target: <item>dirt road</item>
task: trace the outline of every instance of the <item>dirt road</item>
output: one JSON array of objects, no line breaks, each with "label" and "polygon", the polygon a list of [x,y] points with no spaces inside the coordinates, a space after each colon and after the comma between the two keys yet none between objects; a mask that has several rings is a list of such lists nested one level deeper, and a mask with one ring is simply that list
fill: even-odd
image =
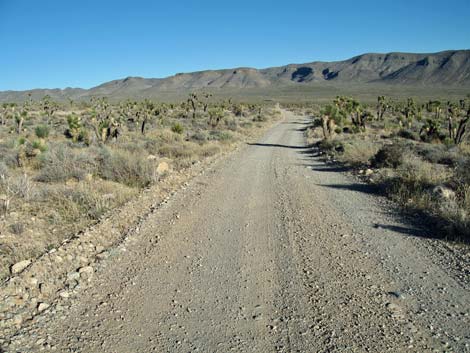
[{"label": "dirt road", "polygon": [[306,120],[285,111],[286,117],[259,141],[243,148],[192,181],[183,192],[178,193],[159,211],[150,215],[138,232],[112,254],[96,272],[92,288],[81,292],[68,312],[54,310],[20,339],[24,351],[95,352],[397,352],[469,351],[470,324],[469,320],[470,296],[466,279],[445,265],[445,251],[437,251],[425,232],[393,219],[386,201],[368,193],[369,188],[311,157],[304,147],[303,132]]}]

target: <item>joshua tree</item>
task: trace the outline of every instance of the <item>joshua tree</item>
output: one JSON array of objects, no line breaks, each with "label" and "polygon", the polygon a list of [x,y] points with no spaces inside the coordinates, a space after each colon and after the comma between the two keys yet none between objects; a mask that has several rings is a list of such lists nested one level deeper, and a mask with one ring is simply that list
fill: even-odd
[{"label": "joshua tree", "polygon": [[196,117],[197,108],[199,103],[199,99],[196,93],[192,93],[189,95],[188,102],[193,110],[192,117],[194,120]]},{"label": "joshua tree", "polygon": [[390,106],[386,100],[386,97],[384,96],[378,96],[377,103],[377,120],[383,120],[383,116]]},{"label": "joshua tree", "polygon": [[118,107],[118,114],[126,121],[132,123],[136,122],[137,119],[138,121],[138,116],[140,112],[138,108],[138,103],[134,101],[128,100],[125,101],[120,103]]},{"label": "joshua tree", "polygon": [[29,101],[25,101],[18,112],[13,111],[13,113],[15,120],[16,126],[16,130],[17,134],[21,134],[25,120],[29,119],[29,113],[31,109],[32,105],[32,100],[27,100]]},{"label": "joshua tree", "polygon": [[108,102],[105,98],[97,98],[93,97],[91,101],[92,105],[91,123],[96,136],[101,143],[106,143],[112,139],[117,139],[121,133],[120,126],[121,128],[121,122],[120,117],[115,115],[111,107]]},{"label": "joshua tree", "polygon": [[336,123],[340,121],[341,117],[340,111],[336,105],[329,104],[322,109],[320,113],[322,122],[322,128],[324,139],[328,139],[334,134],[335,126],[336,128]]},{"label": "joshua tree", "polygon": [[73,113],[67,116],[67,118],[68,128],[65,133],[66,136],[72,139],[73,142],[76,142],[80,140],[86,135],[80,118],[79,116]]},{"label": "joshua tree", "polygon": [[137,115],[141,122],[141,127],[140,129],[142,134],[145,135],[145,130],[148,123],[152,120],[157,117],[161,117],[165,110],[165,105],[158,104],[146,99],[140,104],[139,111]]},{"label": "joshua tree", "polygon": [[23,110],[21,111],[15,115],[16,130],[17,134],[21,134],[23,126],[24,121],[28,118],[28,112],[25,110]]},{"label": "joshua tree", "polygon": [[244,108],[242,104],[233,104],[231,109],[233,114],[237,117],[239,117],[243,116],[243,110]]},{"label": "joshua tree", "polygon": [[224,115],[224,112],[222,108],[218,107],[213,107],[208,110],[209,116],[209,126],[210,124],[212,128],[218,127],[217,126]]},{"label": "joshua tree", "polygon": [[53,114],[58,110],[58,104],[52,100],[50,96],[46,95],[42,100],[41,102],[41,106],[46,117],[47,122],[49,125],[52,121]]},{"label": "joshua tree", "polygon": [[212,94],[208,93],[202,93],[202,97],[201,102],[203,106],[203,110],[206,114],[209,103],[209,100],[212,96]]},{"label": "joshua tree", "polygon": [[442,110],[440,101],[429,101],[426,105],[427,112],[434,113],[434,118],[435,120],[439,120],[440,119],[440,115]]},{"label": "joshua tree", "polygon": [[[462,143],[465,137],[468,132],[467,130],[470,123],[470,96],[468,98],[460,101],[459,104],[456,104],[448,102],[447,107],[448,124],[449,136],[457,145]],[[459,119],[457,126],[454,125],[457,119]]]},{"label": "joshua tree", "polygon": [[[413,119],[417,114],[418,109],[417,108],[416,104],[413,98],[408,98],[406,103],[404,107],[401,109],[401,113],[402,113],[408,126],[408,128],[411,128]],[[402,124],[402,121],[400,121],[400,124]]]},{"label": "joshua tree", "polygon": [[10,103],[3,103],[0,109],[0,125],[6,125],[7,119],[11,118],[12,114],[14,114],[14,109],[15,111],[16,106],[14,103],[8,104]]},{"label": "joshua tree", "polygon": [[360,129],[364,130],[366,127],[365,122],[373,115],[363,107],[359,102],[352,98],[341,96],[337,96],[335,100],[333,101],[335,106],[339,109],[339,114],[345,117],[349,116],[351,120],[352,125]]}]

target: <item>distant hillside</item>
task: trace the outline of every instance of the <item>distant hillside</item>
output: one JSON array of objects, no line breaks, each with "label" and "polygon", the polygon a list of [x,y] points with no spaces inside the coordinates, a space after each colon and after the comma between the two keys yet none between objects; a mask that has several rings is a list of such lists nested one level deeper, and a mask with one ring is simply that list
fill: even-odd
[{"label": "distant hillside", "polygon": [[315,62],[303,64],[293,64],[265,69],[241,68],[184,73],[161,79],[132,77],[108,82],[88,90],[76,88],[58,89],[38,89],[27,91],[8,91],[0,92],[0,101],[21,101],[31,92],[33,99],[39,99],[47,94],[58,100],[70,98],[75,100],[84,99],[94,96],[106,96],[113,99],[138,98],[179,95],[198,90],[207,90],[217,92],[237,92],[245,90],[254,90],[258,92],[278,90],[289,91],[306,86],[321,87],[323,82],[326,85],[372,85],[376,84],[385,85],[424,87],[435,86],[453,88],[470,88],[470,50],[455,50],[429,54],[396,53],[380,54],[364,54],[347,60],[335,62]]}]

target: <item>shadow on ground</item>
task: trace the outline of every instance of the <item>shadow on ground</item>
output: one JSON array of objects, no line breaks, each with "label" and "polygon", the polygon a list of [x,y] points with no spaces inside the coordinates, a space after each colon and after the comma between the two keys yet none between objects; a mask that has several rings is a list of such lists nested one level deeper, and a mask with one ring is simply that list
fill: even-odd
[{"label": "shadow on ground", "polygon": [[309,147],[303,146],[294,146],[278,144],[273,144],[255,143],[247,143],[248,145],[253,146],[264,147],[281,148],[300,149],[305,149]]}]

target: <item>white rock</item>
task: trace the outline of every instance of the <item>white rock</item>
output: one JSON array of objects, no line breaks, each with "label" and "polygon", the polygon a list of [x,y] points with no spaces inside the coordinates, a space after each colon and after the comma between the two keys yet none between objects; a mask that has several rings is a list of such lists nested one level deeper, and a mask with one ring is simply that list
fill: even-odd
[{"label": "white rock", "polygon": [[21,272],[27,267],[31,264],[31,260],[24,260],[14,264],[11,268],[11,270],[12,274],[16,274]]},{"label": "white rock", "polygon": [[164,174],[164,173],[169,171],[169,166],[167,162],[160,162],[158,165],[156,170],[159,175]]},{"label": "white rock", "polygon": [[455,197],[455,193],[453,190],[442,185],[437,185],[433,190],[433,194],[441,198],[446,199],[454,199]]},{"label": "white rock", "polygon": [[38,311],[41,312],[45,310],[50,307],[50,305],[46,303],[40,303],[38,306]]},{"label": "white rock", "polygon": [[70,292],[66,291],[61,291],[59,294],[60,297],[63,298],[69,298],[70,296]]},{"label": "white rock", "polygon": [[77,272],[72,272],[67,275],[67,279],[68,281],[79,280],[80,276],[81,275]]},{"label": "white rock", "polygon": [[81,275],[90,275],[94,273],[94,270],[92,266],[86,266],[79,269],[80,276]]}]

